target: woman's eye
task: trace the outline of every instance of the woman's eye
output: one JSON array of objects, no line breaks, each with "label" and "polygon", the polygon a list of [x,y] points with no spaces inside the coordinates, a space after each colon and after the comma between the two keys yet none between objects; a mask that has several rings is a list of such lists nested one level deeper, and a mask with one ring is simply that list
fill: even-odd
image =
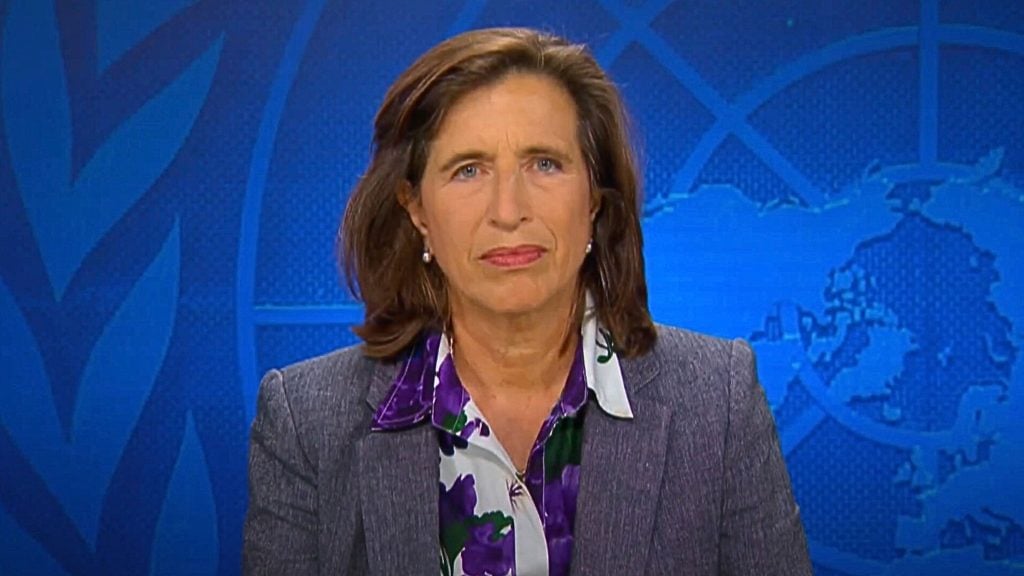
[{"label": "woman's eye", "polygon": [[470,164],[458,168],[455,173],[455,179],[470,179],[474,178],[479,174],[479,170],[476,165]]},{"label": "woman's eye", "polygon": [[560,167],[559,163],[554,160],[550,158],[541,158],[536,161],[536,168],[541,172],[553,172],[561,168]]}]

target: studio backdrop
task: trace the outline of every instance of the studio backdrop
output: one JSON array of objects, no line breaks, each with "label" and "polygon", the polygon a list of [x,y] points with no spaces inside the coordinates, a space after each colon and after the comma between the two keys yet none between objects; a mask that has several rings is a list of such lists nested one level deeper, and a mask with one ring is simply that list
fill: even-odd
[{"label": "studio backdrop", "polygon": [[651,306],[657,321],[752,342],[803,517],[817,575],[1024,575],[1024,2],[1017,0],[756,1],[484,0],[386,2],[302,0],[2,0],[0,8],[0,575],[238,574],[246,496],[247,435],[261,372],[356,342],[349,328],[363,313],[340,284],[333,249],[343,202],[367,163],[373,113],[389,83],[424,50],[461,30],[498,25],[536,26],[587,43],[621,88],[631,110],[644,173],[643,227]]}]

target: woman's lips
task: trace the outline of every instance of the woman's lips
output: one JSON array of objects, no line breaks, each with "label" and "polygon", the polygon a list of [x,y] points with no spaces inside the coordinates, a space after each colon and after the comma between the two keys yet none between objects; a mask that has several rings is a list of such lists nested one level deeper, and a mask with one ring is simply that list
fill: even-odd
[{"label": "woman's lips", "polygon": [[546,251],[544,248],[534,245],[522,245],[513,247],[502,247],[489,250],[480,258],[493,266],[504,268],[513,268],[527,266],[540,259]]}]

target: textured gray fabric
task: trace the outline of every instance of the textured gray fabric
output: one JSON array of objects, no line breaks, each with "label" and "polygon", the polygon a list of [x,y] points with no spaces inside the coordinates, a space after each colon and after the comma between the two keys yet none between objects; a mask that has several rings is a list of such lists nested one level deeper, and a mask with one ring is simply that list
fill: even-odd
[{"label": "textured gray fabric", "polygon": [[[764,393],[757,381],[753,352],[743,340],[728,341],[661,326],[657,345],[650,355],[620,363],[635,419],[622,421],[595,409],[586,417],[572,575],[662,574],[667,575],[811,575],[803,530]],[[399,432],[370,432],[371,417],[395,378],[395,366],[372,361],[352,347],[266,374],[261,384],[256,418],[252,426],[249,463],[250,501],[244,531],[243,574],[313,574],[438,575],[438,450],[431,426],[423,425]]]}]

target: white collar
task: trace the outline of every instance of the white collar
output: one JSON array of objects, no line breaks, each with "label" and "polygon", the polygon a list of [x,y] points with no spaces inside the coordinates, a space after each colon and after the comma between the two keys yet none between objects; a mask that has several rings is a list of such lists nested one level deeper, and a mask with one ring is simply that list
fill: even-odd
[{"label": "white collar", "polygon": [[593,391],[600,407],[611,416],[627,419],[633,419],[633,413],[627,396],[617,353],[612,342],[611,333],[602,327],[598,321],[592,297],[588,292],[586,296],[586,309],[581,329],[584,361],[588,388]]}]

